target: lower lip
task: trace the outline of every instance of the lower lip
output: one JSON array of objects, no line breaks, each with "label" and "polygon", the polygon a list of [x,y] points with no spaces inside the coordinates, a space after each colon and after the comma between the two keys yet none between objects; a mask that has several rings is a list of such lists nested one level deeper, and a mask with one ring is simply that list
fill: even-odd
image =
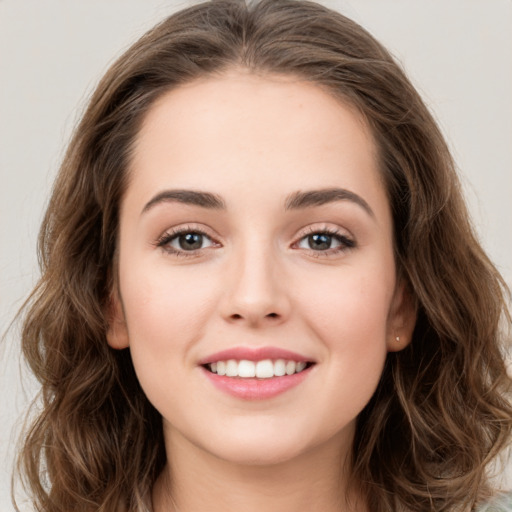
[{"label": "lower lip", "polygon": [[250,378],[243,378],[220,376],[203,368],[202,369],[206,376],[216,388],[237,398],[248,400],[260,400],[269,399],[279,395],[300,384],[309,374],[312,366],[300,372],[290,375],[264,379]]}]

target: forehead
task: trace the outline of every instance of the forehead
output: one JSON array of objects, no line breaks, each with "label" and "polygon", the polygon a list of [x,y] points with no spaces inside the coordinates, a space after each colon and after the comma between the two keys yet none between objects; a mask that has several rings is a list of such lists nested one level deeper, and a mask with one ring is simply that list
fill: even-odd
[{"label": "forehead", "polygon": [[[257,126],[263,127],[274,145],[286,139],[308,135],[307,131],[316,133],[315,142],[322,138],[327,145],[341,135],[344,139],[350,134],[364,138],[370,147],[374,145],[372,134],[357,109],[346,101],[336,98],[327,88],[292,75],[264,74],[254,74],[246,70],[232,69],[222,74],[204,77],[171,90],[160,97],[151,107],[145,117],[138,139],[137,148],[148,138],[159,136],[154,131],[171,130],[175,126],[174,135],[187,135],[189,130],[197,131],[199,122],[203,132],[212,134],[229,128],[229,123],[236,127],[236,132],[230,134],[232,140],[238,140]],[[340,123],[345,124],[347,129],[340,130]],[[279,132],[283,137],[274,139]],[[285,125],[287,131],[280,131]]]},{"label": "forehead", "polygon": [[359,112],[352,106],[338,99],[319,86],[292,76],[270,75],[256,75],[236,69],[219,76],[204,78],[171,90],[157,100],[146,116],[136,141],[131,169],[132,180],[149,195],[163,187],[200,188],[224,193],[227,185],[233,191],[255,195],[257,189],[247,191],[247,183],[259,184],[258,190],[267,197],[277,190],[343,186],[359,193],[383,196],[383,188],[378,170],[375,144],[370,131]]}]

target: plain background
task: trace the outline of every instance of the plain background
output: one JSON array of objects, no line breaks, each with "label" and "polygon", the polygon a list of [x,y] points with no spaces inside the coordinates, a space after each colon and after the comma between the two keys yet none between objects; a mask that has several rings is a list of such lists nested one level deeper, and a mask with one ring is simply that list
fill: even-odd
[{"label": "plain background", "polygon": [[[147,29],[167,15],[195,2],[148,0],[0,0],[0,335],[4,333],[17,310],[37,279],[36,239],[39,225],[57,168],[72,129],[97,81],[113,60]],[[455,156],[478,235],[510,286],[512,274],[512,0],[323,0],[324,4],[340,11],[359,22],[387,46],[402,64],[438,120]],[[16,435],[21,424],[21,416],[37,387],[26,371],[20,370],[17,330],[13,327],[0,345],[0,511],[11,510],[9,490]]]}]

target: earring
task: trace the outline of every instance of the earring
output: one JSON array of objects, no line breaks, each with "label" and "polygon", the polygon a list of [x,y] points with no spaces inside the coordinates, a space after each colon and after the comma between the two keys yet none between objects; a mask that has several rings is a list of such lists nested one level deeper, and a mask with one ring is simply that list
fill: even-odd
[{"label": "earring", "polygon": [[400,337],[398,336],[395,337],[396,342],[400,342]]}]

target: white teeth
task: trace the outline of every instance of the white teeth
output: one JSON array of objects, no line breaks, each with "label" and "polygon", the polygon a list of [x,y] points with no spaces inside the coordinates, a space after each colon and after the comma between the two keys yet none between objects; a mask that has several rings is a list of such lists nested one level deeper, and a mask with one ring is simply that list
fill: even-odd
[{"label": "white teeth", "polygon": [[274,361],[270,359],[261,360],[256,362],[247,360],[236,360],[232,359],[225,361],[220,361],[207,365],[212,372],[222,376],[248,378],[254,378],[265,379],[277,376],[293,375],[302,371],[306,368],[307,363],[302,361],[298,362],[282,359],[278,359]]},{"label": "white teeth", "polygon": [[296,369],[296,363],[293,361],[288,361],[286,364],[286,373],[287,375],[291,375],[295,373]]},{"label": "white teeth", "polygon": [[277,376],[284,376],[286,373],[286,363],[284,360],[280,359],[274,362],[274,375]]},{"label": "white teeth", "polygon": [[270,378],[274,376],[274,369],[273,364],[271,360],[261,360],[263,361],[258,361],[256,364],[256,377],[261,378]]},{"label": "white teeth", "polygon": [[217,374],[220,375],[225,375],[226,373],[226,362],[222,361],[218,361],[217,364]]},{"label": "white teeth", "polygon": [[236,360],[228,360],[226,364],[226,376],[230,377],[234,377],[238,375],[238,364]]},{"label": "white teeth", "polygon": [[256,375],[256,364],[252,361],[245,360],[241,360],[238,365],[238,376],[241,377],[249,378],[257,376]]}]

